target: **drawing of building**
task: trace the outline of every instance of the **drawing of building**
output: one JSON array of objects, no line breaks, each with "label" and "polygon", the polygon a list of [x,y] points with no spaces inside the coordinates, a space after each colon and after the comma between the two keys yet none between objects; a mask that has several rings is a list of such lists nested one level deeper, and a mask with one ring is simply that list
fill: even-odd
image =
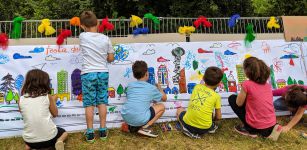
[{"label": "drawing of building", "polygon": [[160,83],[162,88],[165,88],[167,86],[168,82],[168,74],[167,67],[164,65],[160,65],[158,68],[158,82]]},{"label": "drawing of building", "polygon": [[148,69],[149,77],[147,82],[153,85],[155,85],[155,75],[154,68],[153,67],[149,67]]},{"label": "drawing of building", "polygon": [[179,79],[179,92],[182,93],[187,93],[186,82],[185,72],[185,68],[183,68],[182,70],[181,68]]},{"label": "drawing of building", "polygon": [[286,86],[286,81],[283,79],[278,79],[277,82],[277,86],[278,88],[282,88]]},{"label": "drawing of building", "polygon": [[241,88],[242,83],[246,80],[247,80],[247,79],[244,72],[243,67],[242,65],[236,65],[236,69],[238,81],[238,90],[242,89]]},{"label": "drawing of building", "polygon": [[237,92],[237,88],[236,81],[234,78],[233,73],[232,75],[232,71],[230,71],[230,74],[228,76],[228,88],[229,92]]},{"label": "drawing of building", "polygon": [[82,88],[81,75],[81,71],[80,69],[76,69],[72,72],[71,77],[71,91],[72,99],[74,99],[75,100],[79,94],[80,95],[82,92]]},{"label": "drawing of building", "polygon": [[65,100],[70,100],[70,93],[68,91],[68,72],[64,70],[59,71],[61,72],[57,72],[57,95],[60,99],[61,100],[63,101],[65,97],[67,99]]}]

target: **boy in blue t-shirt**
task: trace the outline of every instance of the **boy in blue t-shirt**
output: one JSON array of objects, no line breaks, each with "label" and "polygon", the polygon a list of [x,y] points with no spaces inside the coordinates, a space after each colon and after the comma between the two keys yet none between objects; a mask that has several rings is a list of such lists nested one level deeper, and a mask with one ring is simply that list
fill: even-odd
[{"label": "boy in blue t-shirt", "polygon": [[157,137],[158,135],[154,133],[149,127],[157,120],[162,116],[165,110],[165,106],[161,103],[157,103],[151,106],[152,101],[160,102],[161,100],[166,102],[167,97],[162,88],[158,85],[157,83],[155,87],[147,82],[149,76],[148,69],[146,62],[142,61],[137,61],[132,65],[133,74],[137,81],[128,84],[127,96],[127,100],[124,104],[122,109],[121,114],[125,122],[123,126],[127,123],[130,132],[137,132],[140,134],[152,137]]}]

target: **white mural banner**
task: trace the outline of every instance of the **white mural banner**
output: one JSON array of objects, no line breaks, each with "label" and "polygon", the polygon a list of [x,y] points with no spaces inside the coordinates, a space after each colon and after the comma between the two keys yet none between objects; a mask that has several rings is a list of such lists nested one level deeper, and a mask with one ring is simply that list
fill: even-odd
[{"label": "white mural banner", "polygon": [[[114,62],[109,65],[110,72],[109,85],[109,101],[107,119],[107,127],[119,127],[122,121],[120,113],[121,107],[126,100],[126,88],[129,82],[135,81],[132,72],[132,63],[137,60],[144,60],[148,63],[150,77],[148,82],[153,84],[159,82],[168,96],[168,101],[165,102],[166,110],[160,121],[169,121],[176,120],[175,113],[178,106],[187,107],[188,101],[193,88],[197,84],[202,83],[202,76],[207,67],[212,66],[219,66],[224,72],[224,78],[221,85],[215,90],[220,93],[222,97],[222,114],[223,118],[231,118],[236,117],[228,104],[227,99],[230,94],[237,93],[240,89],[240,85],[246,78],[243,72],[241,65],[245,57],[254,56],[264,60],[271,69],[271,73],[270,82],[275,89],[286,85],[297,84],[307,84],[306,60],[307,48],[307,43],[291,42],[286,42],[283,40],[267,40],[265,41],[254,41],[250,47],[246,48],[243,41],[196,42],[180,43],[141,43],[119,44],[113,46],[116,52]],[[59,116],[53,119],[57,125],[64,128],[69,131],[76,131],[86,129],[84,110],[82,106],[82,94],[80,74],[82,59],[78,45],[67,45],[63,46],[51,45],[9,46],[7,50],[0,51],[0,138],[14,136],[21,136],[23,127],[23,121],[18,109],[17,101],[20,95],[20,91],[27,71],[34,69],[40,69],[47,72],[50,76],[52,85],[52,93],[57,94],[59,98],[57,104],[59,111]],[[99,119],[96,111],[94,123],[96,128],[99,126]],[[276,112],[279,116],[288,112]]]}]

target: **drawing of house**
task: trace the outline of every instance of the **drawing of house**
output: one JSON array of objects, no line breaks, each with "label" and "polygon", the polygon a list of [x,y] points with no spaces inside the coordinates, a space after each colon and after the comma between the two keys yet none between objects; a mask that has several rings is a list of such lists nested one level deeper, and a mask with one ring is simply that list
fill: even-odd
[{"label": "drawing of house", "polygon": [[275,82],[277,82],[277,86],[278,88],[282,88],[286,86],[286,81],[283,79],[279,79]]},{"label": "drawing of house", "polygon": [[154,68],[153,67],[149,67],[148,69],[149,77],[147,82],[151,84],[155,85],[155,75]]},{"label": "drawing of house", "polygon": [[160,65],[158,68],[158,80],[161,85],[162,88],[165,88],[167,86],[168,80],[168,74],[167,67],[164,65]]},{"label": "drawing of house", "polygon": [[61,101],[64,101],[65,97],[68,102],[70,99],[70,93],[64,93],[60,94],[56,94]]},{"label": "drawing of house", "polygon": [[228,76],[228,86],[229,92],[237,92],[237,88],[236,81],[234,78],[234,77],[232,73],[232,71],[230,71],[230,74]]}]

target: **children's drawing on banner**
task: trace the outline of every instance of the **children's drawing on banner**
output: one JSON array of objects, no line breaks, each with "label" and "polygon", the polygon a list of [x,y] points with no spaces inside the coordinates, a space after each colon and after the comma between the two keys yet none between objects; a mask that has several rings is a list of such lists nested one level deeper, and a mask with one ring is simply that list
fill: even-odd
[{"label": "children's drawing on banner", "polygon": [[172,77],[173,83],[174,85],[178,85],[179,81],[180,71],[180,67],[181,57],[185,54],[185,50],[181,47],[176,47],[176,48],[171,51],[173,52],[171,52],[174,57],[175,57],[175,61],[173,62],[175,66],[174,70],[172,71],[176,74]]},{"label": "children's drawing on banner", "polygon": [[187,71],[188,70],[192,68],[192,64],[193,60],[195,60],[196,56],[197,55],[192,52],[192,51],[188,51],[186,55],[186,58],[184,62],[184,67]]},{"label": "children's drawing on banner", "polygon": [[31,53],[40,53],[44,52],[44,48],[42,47],[36,47],[32,50],[28,52]]},{"label": "children's drawing on banner", "polygon": [[113,47],[115,51],[114,58],[115,58],[114,62],[111,63],[114,65],[128,65],[132,64],[132,61],[127,59],[129,55],[129,49],[126,45],[122,44],[117,44],[119,45],[116,45]]},{"label": "children's drawing on banner", "polygon": [[21,55],[20,53],[17,53],[13,54],[13,59],[30,59],[33,57],[31,56]]},{"label": "children's drawing on banner", "polygon": [[38,69],[43,70],[44,66],[45,67],[47,63],[41,63],[39,64],[38,64],[31,66],[33,69]]},{"label": "children's drawing on banner", "polygon": [[145,55],[152,55],[156,53],[155,49],[148,49],[142,54]]},{"label": "children's drawing on banner", "polygon": [[14,82],[15,86],[14,84],[16,90],[20,93],[18,94],[20,94],[22,86],[24,81],[24,77],[22,75],[18,75],[15,79],[15,84]]},{"label": "children's drawing on banner", "polygon": [[62,60],[60,58],[52,56],[53,55],[47,55],[45,58],[46,61],[51,61]]},{"label": "children's drawing on banner", "polygon": [[4,54],[0,54],[0,65],[3,64],[7,64],[5,63],[9,62],[9,56]]},{"label": "children's drawing on banner", "polygon": [[242,44],[238,42],[234,41],[230,43],[226,46],[229,48],[235,49],[236,50],[240,47],[241,47]]},{"label": "children's drawing on banner", "polygon": [[269,44],[267,42],[263,41],[262,44],[262,46],[261,47],[264,53],[269,53],[271,49]]},{"label": "children's drawing on banner", "polygon": [[124,76],[126,78],[130,78],[130,76],[132,73],[132,68],[131,67],[127,67],[125,71]]},{"label": "children's drawing on banner", "polygon": [[221,48],[223,46],[222,43],[218,42],[217,43],[213,43],[210,47],[211,48]]},{"label": "children's drawing on banner", "polygon": [[81,55],[72,55],[69,61],[69,63],[74,64],[74,65],[81,64],[82,63],[82,59]]},{"label": "children's drawing on banner", "polygon": [[282,72],[283,62],[278,58],[276,57],[272,60],[273,64],[273,68],[275,72]]}]

